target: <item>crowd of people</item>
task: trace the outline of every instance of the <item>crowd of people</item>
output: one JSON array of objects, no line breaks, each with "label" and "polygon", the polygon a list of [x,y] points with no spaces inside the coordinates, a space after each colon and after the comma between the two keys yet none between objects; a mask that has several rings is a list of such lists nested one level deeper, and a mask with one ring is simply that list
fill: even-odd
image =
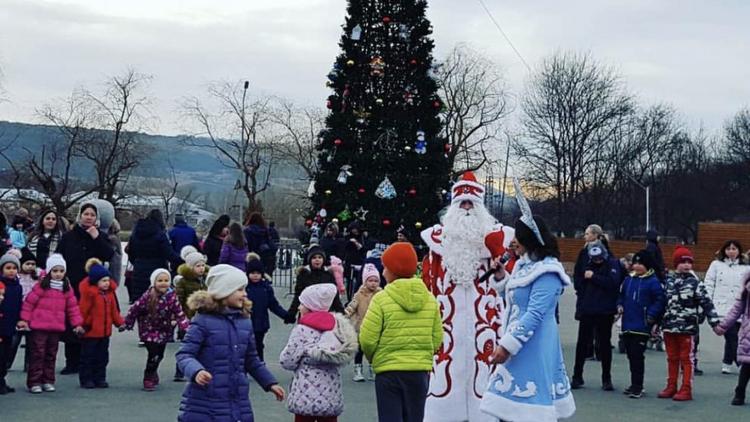
[{"label": "crowd of people", "polygon": [[[159,368],[169,342],[179,339],[174,380],[186,382],[178,414],[178,421],[252,421],[248,375],[285,405],[297,422],[334,422],[344,411],[342,368],[353,362],[353,382],[374,381],[379,421],[555,421],[575,414],[574,390],[585,388],[584,365],[593,358],[601,363],[601,389],[615,391],[612,373],[612,332],[617,326],[631,374],[625,394],[634,400],[643,396],[646,348],[661,344],[666,348],[667,382],[657,398],[692,401],[701,326],[704,321],[725,340],[722,373],[739,371],[732,405],[744,404],[750,369],[750,267],[737,240],[727,241],[701,281],[693,269],[694,256],[688,247],[677,246],[667,267],[655,232],[649,232],[644,249],[617,259],[602,228],[591,224],[584,233],[585,242],[570,277],[564,269],[555,237],[541,218],[534,215],[517,187],[517,198],[522,214],[513,227],[498,224],[484,206],[484,189],[469,172],[453,186],[451,202],[439,224],[425,229],[419,236],[426,247],[416,248],[410,235],[401,227],[392,242],[380,243],[371,238],[359,221],[349,224],[342,234],[334,221],[312,234],[296,277],[291,304],[285,309],[274,294],[273,279],[280,236],[257,212],[242,224],[220,215],[203,240],[180,214],[169,230],[160,211],[154,209],[136,223],[123,252],[113,209],[105,200],[84,202],[70,228],[55,211],[43,210],[35,222],[21,209],[7,225],[0,225],[0,396],[16,391],[4,381],[21,343],[25,342],[26,389],[35,395],[55,391],[56,361],[59,341],[65,343],[65,365],[60,374],[78,374],[81,389],[108,388],[109,340],[114,331],[137,330],[146,355],[142,381],[144,391],[155,391],[160,385]],[[571,377],[565,367],[559,333],[559,297],[569,288],[575,289],[578,335]],[[271,329],[271,313],[293,328],[279,357],[267,357],[264,339]],[[265,364],[270,359],[294,374],[289,389],[283,388]],[[121,306],[115,293],[121,281],[127,289],[130,307]]]}]

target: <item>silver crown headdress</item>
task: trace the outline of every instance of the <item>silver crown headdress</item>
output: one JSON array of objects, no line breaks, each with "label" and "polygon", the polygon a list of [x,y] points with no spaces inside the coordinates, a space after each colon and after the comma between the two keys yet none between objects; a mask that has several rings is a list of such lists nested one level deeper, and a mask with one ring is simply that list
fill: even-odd
[{"label": "silver crown headdress", "polygon": [[535,221],[529,204],[522,192],[518,178],[514,176],[513,181],[514,187],[519,208],[522,214],[520,219],[528,228],[532,230],[541,245],[545,245],[545,244],[540,231]]}]

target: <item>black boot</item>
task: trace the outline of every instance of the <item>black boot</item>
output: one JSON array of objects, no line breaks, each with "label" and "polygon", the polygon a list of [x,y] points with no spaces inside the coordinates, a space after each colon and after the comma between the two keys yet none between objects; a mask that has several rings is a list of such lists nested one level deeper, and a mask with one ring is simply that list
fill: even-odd
[{"label": "black boot", "polygon": [[576,377],[574,376],[571,381],[571,389],[578,389],[582,388],[585,383],[582,377]]},{"label": "black boot", "polygon": [[735,389],[735,394],[731,404],[737,406],[744,405],[745,401],[745,391],[744,387],[742,390],[739,386]]}]

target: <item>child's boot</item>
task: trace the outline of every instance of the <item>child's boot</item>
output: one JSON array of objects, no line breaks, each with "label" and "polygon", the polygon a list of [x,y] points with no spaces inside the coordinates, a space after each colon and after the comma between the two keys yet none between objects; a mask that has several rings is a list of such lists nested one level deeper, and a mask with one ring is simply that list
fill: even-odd
[{"label": "child's boot", "polygon": [[674,395],[673,400],[676,401],[688,401],[692,400],[692,391],[693,371],[692,362],[689,356],[683,354],[681,357],[680,362],[682,370],[682,385],[678,393]]},{"label": "child's boot", "polygon": [[143,384],[143,390],[146,391],[154,391],[156,386],[155,385],[153,379],[153,374],[148,373],[144,371]]},{"label": "child's boot", "polygon": [[731,404],[736,406],[740,406],[745,404],[745,388],[740,388],[740,386],[737,386],[735,390],[735,394]]},{"label": "child's boot", "polygon": [[367,379],[370,381],[374,381],[375,379],[375,374],[373,370],[373,368],[371,364],[368,364],[367,369]]},{"label": "child's boot", "polygon": [[365,381],[362,370],[362,364],[355,364],[354,369],[354,374],[353,378],[352,378],[354,382],[361,382]]},{"label": "child's boot", "polygon": [[668,375],[666,388],[657,394],[659,398],[673,398],[677,392],[677,380],[679,372],[679,362],[674,359],[668,358]]},{"label": "child's boot", "polygon": [[692,400],[692,389],[690,384],[688,383],[683,383],[683,384],[679,391],[673,396],[673,400],[676,401],[688,401]]}]

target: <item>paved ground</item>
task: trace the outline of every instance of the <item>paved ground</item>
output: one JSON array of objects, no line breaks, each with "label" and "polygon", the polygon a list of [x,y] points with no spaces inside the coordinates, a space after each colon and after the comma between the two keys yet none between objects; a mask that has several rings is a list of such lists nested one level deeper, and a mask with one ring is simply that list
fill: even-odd
[{"label": "paved ground", "polygon": [[[0,396],[0,422],[35,421],[71,422],[76,421],[99,421],[118,422],[123,421],[154,422],[175,420],[183,384],[171,382],[176,344],[170,344],[160,372],[164,382],[157,392],[147,393],[139,390],[146,352],[136,346],[137,338],[134,332],[113,335],[108,375],[111,388],[107,390],[83,390],[77,387],[77,376],[60,376],[57,384],[59,392],[35,396],[24,391],[25,375],[19,369],[21,358],[9,376],[9,383],[19,389],[14,395]],[[658,352],[647,352],[647,396],[639,400],[628,399],[619,392],[606,393],[598,389],[599,372],[596,361],[587,363],[587,387],[574,393],[578,409],[573,421],[714,421],[729,422],[750,421],[750,406],[734,407],[729,405],[737,375],[721,375],[719,371],[722,342],[705,325],[701,348],[701,364],[707,375],[697,377],[694,402],[680,404],[655,398],[655,393],[662,388],[665,375],[665,354]],[[344,369],[346,411],[339,421],[376,421],[374,386],[372,382],[355,383],[350,380],[351,370],[351,366]],[[292,417],[281,404],[258,388],[252,388],[251,398],[258,422],[292,421]],[[577,326],[572,317],[573,295],[569,291],[563,298],[561,306],[561,329],[566,359],[571,369]],[[290,328],[275,319],[268,337],[267,357],[278,356],[286,340]],[[627,362],[623,355],[615,354],[614,379],[618,391],[626,386],[628,378]],[[288,385],[291,375],[270,359],[269,366],[283,384]],[[58,363],[58,371],[62,364],[62,349]]]}]

